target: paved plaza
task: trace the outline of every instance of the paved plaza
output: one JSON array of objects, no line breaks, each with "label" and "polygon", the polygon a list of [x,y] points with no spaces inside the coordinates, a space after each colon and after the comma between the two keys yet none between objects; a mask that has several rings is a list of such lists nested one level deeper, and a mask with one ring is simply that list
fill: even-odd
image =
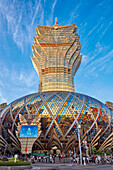
[{"label": "paved plaza", "polygon": [[0,170],[113,170],[113,165],[108,164],[108,165],[85,165],[87,166],[81,165],[75,165],[70,163],[66,164],[66,163],[64,164],[60,163],[62,164],[58,164],[52,163],[54,164],[48,163],[34,163],[36,164],[32,164],[29,166],[0,166]]},{"label": "paved plaza", "polygon": [[32,163],[32,168],[30,169],[35,170],[75,170],[73,169],[78,170],[84,170],[82,169],[87,170],[113,170],[113,166],[109,165],[105,165],[91,166],[79,166],[71,164],[35,164],[33,165]]}]

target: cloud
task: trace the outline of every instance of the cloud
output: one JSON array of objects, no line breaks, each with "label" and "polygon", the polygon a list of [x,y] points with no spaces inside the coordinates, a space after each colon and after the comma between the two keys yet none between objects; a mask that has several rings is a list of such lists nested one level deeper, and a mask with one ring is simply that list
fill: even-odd
[{"label": "cloud", "polygon": [[46,19],[46,25],[52,25],[53,23],[53,18],[55,7],[57,3],[57,0],[54,0],[53,4],[51,6],[51,11],[49,16],[47,18],[49,19]]},{"label": "cloud", "polygon": [[97,77],[99,73],[103,71],[104,73],[107,72],[112,73],[113,71],[113,66],[112,68],[113,62],[113,50],[109,51],[109,48],[103,44],[102,44],[99,42],[97,42],[95,46],[95,50],[94,50],[89,53],[87,53],[82,56],[82,60],[80,69],[78,73],[79,75],[83,73],[84,73],[85,77],[86,76],[92,75]]},{"label": "cloud", "polygon": [[78,10],[81,6],[81,2],[77,5],[76,6],[73,11],[71,11],[68,22],[68,24],[72,23],[73,20],[79,17],[79,11]]},{"label": "cloud", "polygon": [[42,26],[44,22],[44,10],[42,10],[42,11],[39,22]]},{"label": "cloud", "polygon": [[87,35],[88,37],[97,27],[99,23],[97,23],[97,25],[96,25],[91,29]]},{"label": "cloud", "polygon": [[[113,51],[112,49],[109,53],[102,57],[100,57],[92,61],[90,65],[87,66],[87,73],[95,75],[95,72],[99,73],[97,72],[101,71],[106,72],[113,72],[113,66],[112,68],[113,64]],[[90,73],[89,71],[90,69]]]},{"label": "cloud", "polygon": [[[5,1],[0,2],[0,21],[2,16],[2,18],[3,22],[7,22],[6,27],[7,25],[8,31],[8,32],[12,37],[14,41],[21,50],[23,53],[25,45],[31,44],[32,40],[33,42],[34,28],[33,30],[34,26],[36,20],[38,24],[43,24],[44,18],[44,11],[43,7],[41,3],[41,0],[38,1],[36,1],[36,3],[29,2],[25,4],[25,2],[23,1],[19,2],[15,1],[12,2],[8,1],[9,2]],[[26,20],[26,18],[29,18],[29,20]],[[8,2],[8,6],[7,4]]]},{"label": "cloud", "polygon": [[[90,37],[92,33],[93,33],[94,37],[96,33],[100,31],[99,30],[100,29],[104,26],[101,25],[100,27],[100,23],[102,22],[103,17],[100,17],[97,23],[97,24],[90,28],[92,29],[90,30],[85,38],[86,39],[87,39],[89,35]],[[99,29],[96,31],[95,30],[98,28],[99,26]],[[95,32],[94,34],[94,30]]]},{"label": "cloud", "polygon": [[22,71],[18,72],[14,69],[12,69],[9,74],[10,77],[12,82],[13,83],[17,86],[21,86],[22,87],[23,86],[28,88],[34,86],[36,84],[36,80],[34,79],[36,79],[36,75],[35,71],[25,72],[27,71]]},{"label": "cloud", "polygon": [[55,5],[56,7],[57,0],[55,0],[52,5],[52,15],[54,13]]},{"label": "cloud", "polygon": [[4,96],[1,91],[0,89],[0,103],[4,103],[8,101],[6,100],[8,99],[4,98]]},{"label": "cloud", "polygon": [[102,6],[106,4],[104,3],[107,1],[102,1],[104,2],[100,2],[98,5],[98,6]]},{"label": "cloud", "polygon": [[34,69],[29,71],[22,70],[16,71],[18,70],[14,67],[10,68],[12,69],[6,67],[6,65],[2,63],[0,63],[0,102],[8,102],[15,99],[15,95],[18,98],[24,95],[29,94],[30,91],[38,91],[38,78],[37,74]]},{"label": "cloud", "polygon": [[37,6],[32,20],[31,25],[35,24],[34,23],[34,21],[39,10],[40,7],[41,9],[41,0],[39,0],[39,3],[38,1]]},{"label": "cloud", "polygon": [[104,24],[103,23],[97,31],[97,34],[100,30],[101,32],[102,27],[103,29]]},{"label": "cloud", "polygon": [[[104,50],[108,48],[104,45],[104,46],[99,42],[97,42],[95,46],[96,48],[97,49],[98,49],[98,53],[100,53],[104,48]],[[97,52],[97,50],[95,51]]]},{"label": "cloud", "polygon": [[108,25],[105,29],[100,37],[100,40],[102,38],[107,31],[110,26],[111,26],[112,22],[111,20]]},{"label": "cloud", "polygon": [[14,41],[21,50],[23,50],[23,32],[20,25],[21,24],[22,16],[22,12],[23,10],[21,6],[20,9],[18,8],[17,7],[15,11],[15,2],[11,3],[8,3],[8,6],[6,1],[2,1],[1,5],[0,6],[0,12],[2,15],[4,19],[5,20],[6,20],[8,28],[8,33],[12,35]]},{"label": "cloud", "polygon": [[83,55],[82,58],[83,65],[84,64],[86,64],[88,62],[89,58],[87,55]]},{"label": "cloud", "polygon": [[80,26],[79,31],[84,29],[87,25],[87,22],[83,23],[81,23]]},{"label": "cloud", "polygon": [[13,38],[15,42],[18,46],[18,48],[19,46],[22,51],[23,51],[23,43],[24,39],[23,41],[23,35],[21,33],[18,35],[19,30],[22,17],[22,12],[19,17],[18,21],[13,34]]}]

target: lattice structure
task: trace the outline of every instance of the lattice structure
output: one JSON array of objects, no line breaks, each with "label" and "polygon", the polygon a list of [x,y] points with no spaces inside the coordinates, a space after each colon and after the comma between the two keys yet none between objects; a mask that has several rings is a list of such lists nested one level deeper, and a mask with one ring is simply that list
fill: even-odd
[{"label": "lattice structure", "polygon": [[[72,136],[76,134],[77,129],[77,125],[76,122],[78,121],[81,126],[81,135],[89,134],[90,130],[92,134],[92,139],[94,138],[97,132],[96,128],[101,129],[100,135],[99,133],[101,139],[104,134],[106,134],[106,138],[109,134],[109,130],[111,122],[111,112],[104,104],[97,100],[88,96],[77,93],[71,92],[57,91],[53,91],[55,92],[48,92],[38,93],[26,96],[15,101],[8,105],[6,109],[1,113],[2,117],[1,122],[6,132],[4,132],[4,138],[7,138],[7,129],[10,129],[14,134],[15,129],[18,128],[19,119],[19,115],[24,115],[29,117],[29,113],[31,115],[40,115],[41,117],[41,129],[40,142],[44,143],[42,144],[41,148],[47,149],[46,144],[50,138],[53,130],[55,131],[60,141],[61,142],[65,141],[66,144],[70,139],[71,141]],[[77,141],[77,135],[75,137]]]}]

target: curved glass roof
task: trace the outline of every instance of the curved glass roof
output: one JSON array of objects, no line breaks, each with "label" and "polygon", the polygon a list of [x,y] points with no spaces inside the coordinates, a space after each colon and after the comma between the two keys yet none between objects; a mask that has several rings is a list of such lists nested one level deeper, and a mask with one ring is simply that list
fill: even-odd
[{"label": "curved glass roof", "polygon": [[47,92],[31,94],[18,99],[9,104],[1,113],[2,124],[3,124],[5,129],[6,128],[13,130],[11,131],[13,132],[19,121],[19,114],[30,114],[41,115],[41,126],[43,131],[43,135],[46,137],[48,136],[53,126],[56,129],[57,133],[60,137],[66,137],[76,133],[77,123],[81,124],[81,128],[86,132],[89,133],[89,131],[94,129],[97,128],[101,128],[103,133],[109,128],[111,121],[111,111],[101,102],[91,97],[82,94],[71,92],[57,91],[53,91],[51,92]]}]

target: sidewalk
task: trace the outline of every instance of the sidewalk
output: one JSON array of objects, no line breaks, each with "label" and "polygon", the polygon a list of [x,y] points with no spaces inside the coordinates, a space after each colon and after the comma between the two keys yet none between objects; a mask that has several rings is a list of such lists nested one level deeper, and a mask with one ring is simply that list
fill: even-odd
[{"label": "sidewalk", "polygon": [[86,169],[91,170],[89,169],[94,170],[113,170],[113,167],[110,165],[94,165],[96,164],[90,165],[85,165],[87,166],[81,165],[67,164],[49,164],[45,163],[43,164],[32,164],[31,167],[32,165],[32,170],[88,170]]},{"label": "sidewalk", "polygon": [[79,165],[71,163],[67,163],[69,164],[65,163],[64,164],[62,163],[57,164],[55,163],[34,163],[36,164],[31,164],[31,166],[42,167],[51,167],[49,166],[54,167],[63,166],[76,167],[111,167],[112,166],[113,168],[113,166],[109,164],[101,165],[92,164],[84,165]]},{"label": "sidewalk", "polygon": [[0,170],[27,170],[32,169],[32,166],[30,165],[26,165],[28,166],[0,166]]}]

